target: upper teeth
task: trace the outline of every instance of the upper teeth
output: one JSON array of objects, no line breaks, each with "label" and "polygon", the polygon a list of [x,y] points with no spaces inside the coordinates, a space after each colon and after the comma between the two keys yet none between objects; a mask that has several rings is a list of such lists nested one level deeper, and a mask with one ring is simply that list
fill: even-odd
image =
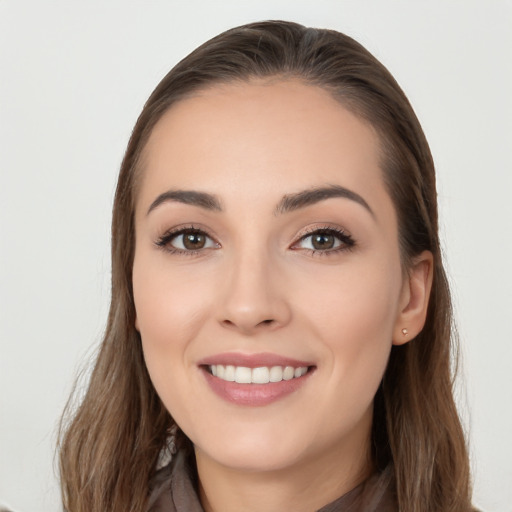
[{"label": "upper teeth", "polygon": [[209,368],[211,373],[215,376],[223,380],[245,384],[253,383],[258,384],[265,384],[271,382],[279,382],[283,380],[290,380],[294,378],[300,377],[307,373],[309,367],[299,367],[295,368],[291,366],[282,367],[281,366],[250,368],[246,367],[229,365],[210,365]]}]

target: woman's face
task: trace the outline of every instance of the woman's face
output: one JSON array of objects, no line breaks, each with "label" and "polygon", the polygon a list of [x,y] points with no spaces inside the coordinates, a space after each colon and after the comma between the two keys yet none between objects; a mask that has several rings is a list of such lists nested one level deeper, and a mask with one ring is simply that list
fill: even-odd
[{"label": "woman's face", "polygon": [[136,206],[136,245],[133,276],[137,328],[141,335],[146,364],[156,390],[174,419],[195,445],[198,462],[207,461],[238,470],[275,470],[344,460],[356,465],[368,455],[373,399],[384,372],[393,341],[398,342],[410,291],[401,268],[395,211],[381,177],[377,134],[321,89],[291,81],[216,86],[175,104],[156,125],[145,151],[142,180]]}]

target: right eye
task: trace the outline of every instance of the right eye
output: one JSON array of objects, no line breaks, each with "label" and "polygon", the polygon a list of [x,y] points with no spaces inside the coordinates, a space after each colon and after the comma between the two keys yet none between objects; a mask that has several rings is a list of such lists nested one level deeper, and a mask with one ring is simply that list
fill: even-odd
[{"label": "right eye", "polygon": [[166,249],[172,252],[193,253],[204,249],[215,248],[219,246],[216,242],[209,237],[204,231],[191,228],[186,228],[170,232],[161,237],[157,242],[158,246]]}]

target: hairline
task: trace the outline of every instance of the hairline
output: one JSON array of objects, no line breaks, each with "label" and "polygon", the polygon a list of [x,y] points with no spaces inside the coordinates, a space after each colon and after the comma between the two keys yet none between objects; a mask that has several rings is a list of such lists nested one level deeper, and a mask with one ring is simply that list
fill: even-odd
[{"label": "hairline", "polygon": [[[355,94],[350,94],[350,87],[346,85],[336,86],[324,83],[320,79],[310,78],[303,75],[298,71],[285,71],[266,74],[264,73],[249,72],[245,75],[212,78],[172,97],[168,100],[157,105],[161,111],[151,116],[150,121],[146,126],[139,142],[139,150],[133,165],[133,184],[131,192],[132,215],[135,216],[137,199],[142,185],[147,159],[147,147],[155,128],[172,108],[178,104],[195,97],[199,97],[205,92],[233,85],[249,85],[253,84],[268,85],[290,82],[298,83],[324,91],[335,101],[368,127],[375,134],[377,145],[378,166],[384,186],[392,202],[397,221],[400,262],[404,276],[408,273],[413,255],[409,255],[406,249],[401,230],[401,221],[395,200],[387,176],[392,172],[389,168],[392,164],[392,152],[393,142],[378,122],[377,117],[370,114],[363,98],[357,94],[361,90],[357,89]],[[133,239],[135,245],[135,223],[134,225]]]}]

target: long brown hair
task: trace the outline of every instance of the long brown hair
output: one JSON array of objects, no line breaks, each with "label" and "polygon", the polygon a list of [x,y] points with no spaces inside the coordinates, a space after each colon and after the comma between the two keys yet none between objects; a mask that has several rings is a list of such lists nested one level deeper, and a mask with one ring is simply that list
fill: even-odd
[{"label": "long brown hair", "polygon": [[138,178],[142,165],[142,152],[153,128],[164,112],[176,102],[197,90],[220,83],[270,77],[292,78],[324,89],[351,111],[371,124],[380,135],[382,168],[387,188],[397,211],[401,252],[404,270],[414,256],[425,250],[431,251],[434,258],[434,279],[425,327],[415,340],[402,346],[393,347],[387,369],[375,399],[373,433],[373,454],[377,468],[393,463],[396,480],[399,510],[403,512],[470,511],[469,462],[463,433],[453,398],[453,362],[454,348],[450,294],[441,259],[434,166],[428,145],[419,123],[407,99],[387,69],[356,41],[335,31],[308,28],[293,23],[272,21],[251,24],[227,31],[202,45],[171,70],[150,96],[135,126],[121,167],[114,205],[112,231],[112,299],[106,332],[84,397],[75,411],[70,404],[61,430],[60,463],[64,509],[71,512],[143,512],[147,506],[148,491],[158,455],[172,421],[152,386],[144,362],[139,335],[134,326],[135,315],[132,286],[132,270],[135,240],[134,213]]}]

